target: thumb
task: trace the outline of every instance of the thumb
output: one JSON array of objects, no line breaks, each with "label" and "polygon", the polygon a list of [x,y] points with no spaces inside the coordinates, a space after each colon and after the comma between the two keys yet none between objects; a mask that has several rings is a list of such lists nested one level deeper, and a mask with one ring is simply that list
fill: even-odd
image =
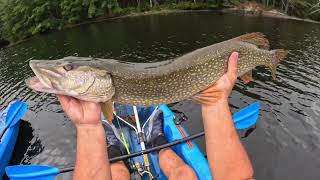
[{"label": "thumb", "polygon": [[234,81],[237,79],[237,66],[238,56],[239,56],[238,52],[233,52],[229,58],[228,65],[227,73],[226,73],[229,78]]},{"label": "thumb", "polygon": [[57,95],[58,99],[60,102],[61,106],[65,107],[68,106],[69,102],[70,102],[70,98],[67,96],[61,95]]}]

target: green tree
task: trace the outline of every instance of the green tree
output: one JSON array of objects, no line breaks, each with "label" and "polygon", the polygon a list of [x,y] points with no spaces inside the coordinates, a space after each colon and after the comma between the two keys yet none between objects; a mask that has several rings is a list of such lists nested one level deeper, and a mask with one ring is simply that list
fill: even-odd
[{"label": "green tree", "polygon": [[44,0],[3,0],[1,8],[1,16],[2,28],[1,28],[3,36],[7,39],[14,41],[30,36],[30,35],[54,29],[58,26],[58,19],[56,19],[51,11],[55,9],[56,3],[50,1]]}]

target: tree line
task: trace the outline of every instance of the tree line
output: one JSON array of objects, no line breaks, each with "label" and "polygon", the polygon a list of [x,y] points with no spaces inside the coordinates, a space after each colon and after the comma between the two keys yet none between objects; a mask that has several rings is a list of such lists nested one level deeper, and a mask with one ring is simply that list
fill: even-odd
[{"label": "tree line", "polygon": [[320,0],[257,0],[257,2],[259,2],[266,6],[266,7],[277,8],[287,14],[303,18],[309,18],[315,20],[320,21]]},{"label": "tree line", "polygon": [[[206,9],[214,7],[218,8],[231,7],[244,2],[244,0],[0,0],[0,47],[1,45],[2,39],[13,42],[26,38],[35,34],[57,29],[61,29],[66,26],[85,21],[97,18],[102,18],[115,16],[137,12],[151,10],[156,10],[160,8],[177,9]],[[276,8],[281,10],[287,14],[305,18],[310,18],[316,20],[320,20],[320,0],[256,0],[257,2],[262,3],[265,7]]]}]

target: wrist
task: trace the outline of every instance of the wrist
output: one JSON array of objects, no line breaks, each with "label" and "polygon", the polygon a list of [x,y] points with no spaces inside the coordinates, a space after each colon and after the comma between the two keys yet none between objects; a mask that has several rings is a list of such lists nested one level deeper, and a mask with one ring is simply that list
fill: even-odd
[{"label": "wrist", "polygon": [[220,127],[222,122],[228,122],[225,120],[231,119],[232,122],[232,120],[231,113],[229,107],[228,101],[224,100],[226,101],[220,101],[220,102],[213,105],[206,105],[201,107],[201,108],[203,119],[204,122],[208,122],[216,124],[213,126],[217,127]]},{"label": "wrist", "polygon": [[201,104],[201,108],[204,109],[212,109],[216,108],[220,106],[228,106],[228,98],[222,98],[212,103],[208,104]]},{"label": "wrist", "polygon": [[100,121],[96,123],[76,123],[75,125],[76,129],[92,129],[99,128],[103,127],[102,122]]},{"label": "wrist", "polygon": [[82,136],[84,135],[94,137],[101,136],[105,136],[105,130],[102,124],[98,125],[88,124],[82,124],[80,125],[76,125],[76,128],[77,136]]}]

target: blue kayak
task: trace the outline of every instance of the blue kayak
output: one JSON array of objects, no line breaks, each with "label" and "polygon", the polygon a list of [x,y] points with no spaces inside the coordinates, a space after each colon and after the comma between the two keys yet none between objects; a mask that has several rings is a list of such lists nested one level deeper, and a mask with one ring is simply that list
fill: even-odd
[{"label": "blue kayak", "polygon": [[1,136],[0,141],[0,179],[2,179],[4,174],[5,168],[8,164],[11,158],[12,153],[16,142],[17,136],[19,131],[20,119],[23,115],[27,109],[27,105],[19,101],[13,101],[7,108],[2,111],[0,111],[0,132]]},{"label": "blue kayak", "polygon": [[[158,153],[155,150],[148,154],[141,155],[141,151],[149,148],[145,139],[149,132],[147,129],[160,126],[153,126],[152,123],[156,123],[162,120],[163,122],[163,131],[168,142],[177,142],[176,140],[189,136],[188,132],[184,128],[179,122],[184,119],[179,112],[176,114],[165,105],[154,107],[129,107],[122,112],[116,110],[115,117],[111,126],[117,137],[124,144],[126,151],[133,157],[123,158],[128,160],[128,165],[131,170],[131,179],[152,179],[165,180],[167,179],[161,171],[159,165]],[[15,180],[21,179],[36,180],[53,180],[58,174],[72,171],[74,168],[72,167],[60,169],[56,167],[40,165],[18,165],[14,166],[9,166],[6,168],[6,172],[10,179]],[[194,170],[194,171],[200,180],[212,179],[207,160],[201,152],[195,142],[191,140],[181,144],[177,144],[171,148]],[[260,108],[259,102],[255,102],[242,109],[233,115],[234,127],[239,130],[248,128],[254,125],[257,121],[259,116]],[[163,113],[163,116],[156,116],[155,114],[159,115],[159,113]],[[121,118],[120,116],[126,116],[126,120]]]}]

